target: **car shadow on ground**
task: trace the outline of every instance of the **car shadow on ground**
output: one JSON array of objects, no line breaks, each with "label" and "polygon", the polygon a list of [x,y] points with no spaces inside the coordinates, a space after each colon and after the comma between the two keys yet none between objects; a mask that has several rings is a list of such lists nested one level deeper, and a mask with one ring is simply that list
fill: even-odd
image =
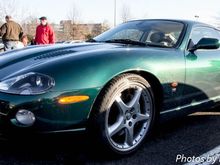
[{"label": "car shadow on ground", "polygon": [[104,157],[97,152],[95,147],[91,147],[88,142],[88,136],[84,134],[77,135],[70,135],[39,137],[23,137],[23,139],[16,139],[15,136],[12,141],[4,138],[0,140],[0,165],[13,164],[31,165],[70,164],[120,164],[133,165],[138,163],[140,165],[145,164],[151,165],[179,164],[183,164],[179,162],[176,163],[176,158],[177,154],[183,154],[186,156],[198,156],[210,150],[219,145],[220,131],[220,107],[206,112],[202,112],[169,121],[164,123],[157,127],[157,129],[151,138],[147,140],[137,152],[129,156],[121,158],[113,158],[106,156]]}]

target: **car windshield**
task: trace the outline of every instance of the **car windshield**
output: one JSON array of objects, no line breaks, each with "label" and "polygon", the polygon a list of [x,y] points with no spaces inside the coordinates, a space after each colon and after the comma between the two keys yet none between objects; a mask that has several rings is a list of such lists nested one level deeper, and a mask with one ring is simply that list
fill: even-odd
[{"label": "car windshield", "polygon": [[148,46],[163,47],[170,47],[168,48],[176,47],[179,41],[184,28],[184,24],[179,22],[173,21],[168,21],[164,20],[160,21],[156,20],[141,20],[139,21],[133,21],[126,23],[120,25],[96,37],[92,40],[90,41],[97,42],[102,42],[121,43],[138,45],[142,45],[144,44]]}]

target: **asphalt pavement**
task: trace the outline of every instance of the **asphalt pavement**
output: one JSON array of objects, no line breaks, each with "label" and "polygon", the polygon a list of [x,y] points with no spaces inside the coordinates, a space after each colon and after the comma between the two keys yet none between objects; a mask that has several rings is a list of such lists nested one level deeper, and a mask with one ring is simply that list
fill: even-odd
[{"label": "asphalt pavement", "polygon": [[[60,165],[64,164],[77,165],[81,164],[96,165],[164,165],[185,164],[184,159],[192,160],[191,158],[197,158],[205,154],[213,153],[220,156],[220,108],[215,108],[217,109],[200,112],[188,116],[168,121],[159,126],[152,137],[146,141],[142,147],[135,153],[129,156],[121,158],[108,158],[108,154],[105,157],[100,154],[96,153],[96,148],[92,148],[87,142],[88,141],[87,137],[83,134],[76,136],[66,135],[63,137],[42,138],[38,139],[38,137],[30,138],[28,136],[26,140],[25,136],[22,140],[14,138],[12,141],[2,137],[0,140],[0,165],[51,165],[56,164]],[[201,164],[211,164],[212,162],[202,162]],[[218,159],[214,164],[220,164]]]}]

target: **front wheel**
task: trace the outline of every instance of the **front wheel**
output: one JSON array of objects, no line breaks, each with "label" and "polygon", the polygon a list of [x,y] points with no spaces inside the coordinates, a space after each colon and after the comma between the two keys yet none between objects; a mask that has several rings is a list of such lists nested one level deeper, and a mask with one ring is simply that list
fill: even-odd
[{"label": "front wheel", "polygon": [[122,155],[128,154],[136,151],[141,144],[144,140],[149,134],[154,123],[155,119],[155,111],[154,98],[152,90],[150,85],[145,79],[140,76],[133,74],[125,74],[118,77],[111,81],[104,91],[99,99],[98,103],[95,108],[95,115],[93,115],[93,124],[96,128],[98,138],[104,147],[110,151],[117,154]]}]

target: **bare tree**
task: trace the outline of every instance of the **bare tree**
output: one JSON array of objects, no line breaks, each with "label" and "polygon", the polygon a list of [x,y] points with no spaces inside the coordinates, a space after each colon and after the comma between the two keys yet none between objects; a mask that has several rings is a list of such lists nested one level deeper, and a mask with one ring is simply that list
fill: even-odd
[{"label": "bare tree", "polygon": [[80,12],[78,8],[78,7],[75,2],[73,2],[67,13],[67,19],[71,21],[72,26],[70,27],[69,32],[68,32],[72,39],[74,39],[75,35],[76,35],[77,27],[78,27],[77,25],[80,21]]},{"label": "bare tree", "polygon": [[22,21],[22,27],[25,34],[28,34],[34,36],[36,29],[36,28],[38,24],[38,19],[35,15],[31,15],[27,17]]},{"label": "bare tree", "polygon": [[80,12],[77,5],[75,4],[77,3],[72,3],[71,7],[69,9],[67,14],[67,18],[72,21],[73,24],[75,24],[79,22],[80,20]]},{"label": "bare tree", "polygon": [[101,32],[104,32],[110,29],[110,22],[109,24],[108,20],[104,20],[102,24],[102,27]]},{"label": "bare tree", "polygon": [[6,1],[2,1],[0,4],[0,20],[3,21],[4,21],[5,16],[8,15],[12,16],[12,17],[20,22],[23,17],[24,12],[22,11],[22,7],[20,5],[17,0],[8,0]]},{"label": "bare tree", "polygon": [[0,16],[1,20],[3,20],[6,14],[7,15],[17,15],[16,4],[16,0],[9,0],[7,1],[1,2],[0,5]]},{"label": "bare tree", "polygon": [[28,8],[29,7],[22,6],[19,2],[18,0],[9,0],[5,1],[1,0],[0,7],[0,22],[4,22],[5,21],[4,19],[6,15],[8,15],[12,16],[12,18],[20,23],[23,23],[26,19],[28,14],[28,17],[33,15]]},{"label": "bare tree", "polygon": [[18,0],[9,0],[5,1],[1,0],[0,7],[0,27],[5,21],[5,16],[8,15],[12,16],[12,17],[16,22],[20,23],[23,29],[24,33],[28,35],[29,36],[34,36],[36,29],[37,24],[37,20],[38,20],[36,16],[35,15],[37,14],[33,14],[29,8],[21,5]]},{"label": "bare tree", "polygon": [[130,6],[125,3],[122,5],[121,14],[121,16],[122,22],[126,22],[130,20],[131,18]]}]

